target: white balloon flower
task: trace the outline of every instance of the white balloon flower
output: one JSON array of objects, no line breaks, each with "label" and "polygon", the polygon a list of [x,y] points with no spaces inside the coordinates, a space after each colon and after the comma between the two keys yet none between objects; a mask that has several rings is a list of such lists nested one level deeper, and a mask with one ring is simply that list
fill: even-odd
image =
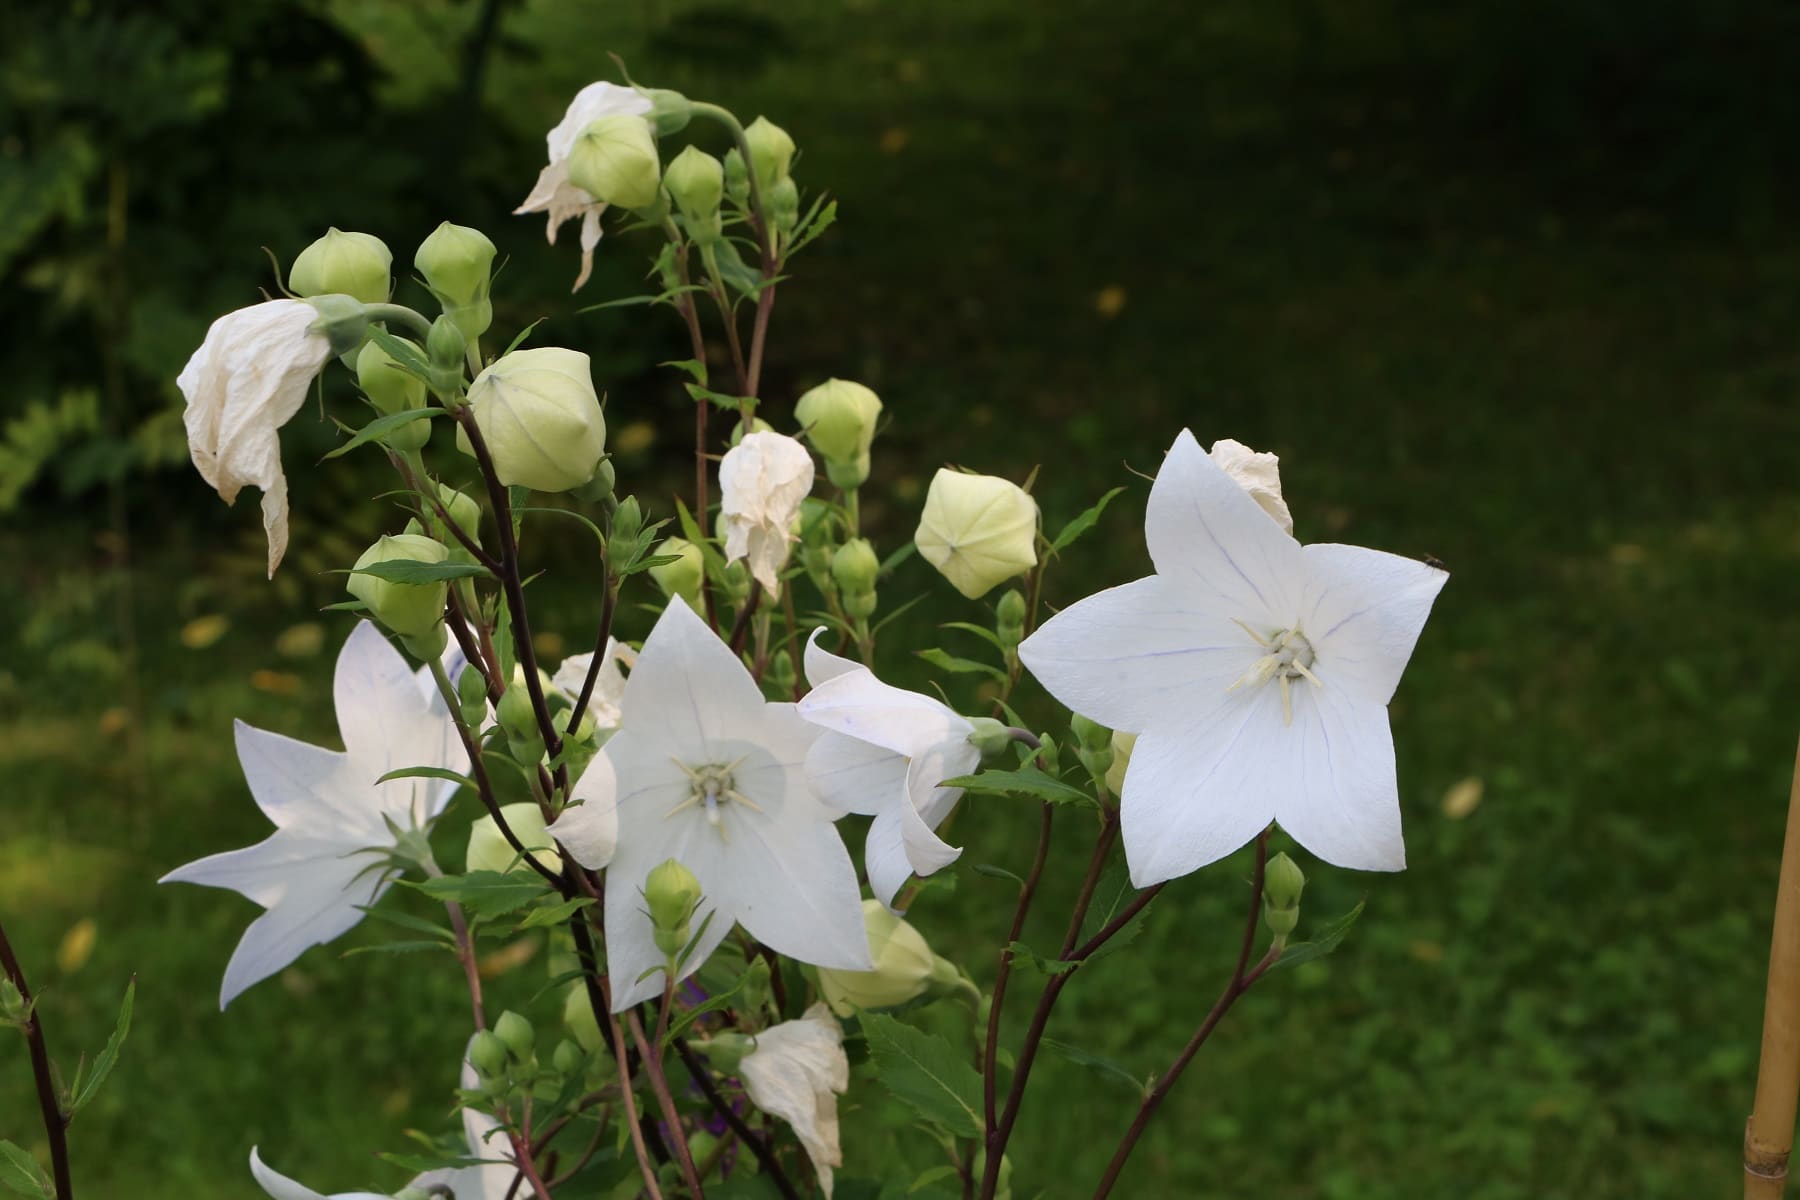
[{"label": "white balloon flower", "polygon": [[515,211],[515,215],[543,212],[547,214],[547,240],[554,245],[559,226],[570,219],[581,218],[582,265],[572,290],[579,290],[591,273],[593,253],[601,237],[600,217],[606,206],[589,192],[569,182],[569,158],[584,128],[603,117],[622,114],[647,114],[652,102],[634,89],[602,81],[585,86],[574,96],[561,121],[546,136],[548,160],[529,195]]},{"label": "white balloon flower", "polygon": [[1184,430],[1174,442],[1151,490],[1144,529],[1156,574],[1085,598],[1054,616],[1020,646],[1020,659],[1059,701],[1100,723],[1138,734],[1121,793],[1122,835],[1132,879],[1140,888],[1191,872],[1233,852],[1274,820],[1319,859],[1354,869],[1400,870],[1405,862],[1393,747],[1386,708],[1447,573],[1421,562],[1359,547],[1328,544],[1301,546]]}]

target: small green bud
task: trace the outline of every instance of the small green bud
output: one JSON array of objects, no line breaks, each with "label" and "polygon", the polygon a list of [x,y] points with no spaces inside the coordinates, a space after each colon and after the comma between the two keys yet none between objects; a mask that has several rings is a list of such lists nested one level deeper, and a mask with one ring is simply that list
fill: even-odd
[{"label": "small green bud", "polygon": [[718,159],[690,145],[672,160],[664,175],[664,183],[685,219],[690,237],[703,246],[717,240],[722,232],[720,208],[724,195],[724,168]]},{"label": "small green bud", "polygon": [[22,1024],[26,1017],[26,1006],[23,995],[10,977],[0,974],[0,1020],[15,1024]]},{"label": "small green bud", "polygon": [[791,177],[777,181],[769,190],[767,196],[773,224],[777,232],[784,236],[791,234],[798,222],[800,211],[798,186]]},{"label": "small green bud", "polygon": [[365,304],[386,303],[390,294],[392,254],[380,239],[368,234],[341,231],[333,227],[299,254],[290,268],[288,283],[293,294],[307,298],[331,294],[348,295]]},{"label": "small green bud", "polygon": [[656,204],[660,196],[660,162],[649,122],[634,114],[611,114],[588,124],[576,138],[568,159],[569,181],[606,204],[615,204],[628,209],[646,209]]},{"label": "small green bud", "polygon": [[367,338],[369,321],[365,304],[350,295],[329,293],[306,298],[306,302],[318,315],[318,319],[311,327],[311,331],[320,333],[327,338],[332,353],[350,363],[349,356],[358,352]]},{"label": "small green bud", "polygon": [[972,727],[968,741],[979,750],[984,759],[992,759],[1005,752],[1013,740],[1011,728],[998,720],[985,717],[967,718]]},{"label": "small green bud", "polygon": [[566,1038],[559,1041],[553,1052],[552,1063],[556,1070],[566,1076],[579,1074],[584,1068],[586,1063],[586,1055],[580,1046]]},{"label": "small green bud", "polygon": [[1091,750],[1110,749],[1111,730],[1078,713],[1072,714],[1071,727],[1082,747]]},{"label": "small green bud", "polygon": [[748,1013],[757,1014],[772,1010],[773,994],[771,981],[772,973],[766,958],[758,957],[750,962],[745,968],[741,990],[741,1010]]},{"label": "small green bud", "polygon": [[524,1062],[530,1060],[535,1050],[535,1030],[527,1018],[511,1010],[503,1012],[495,1023],[492,1031],[517,1061]]},{"label": "small green bud", "polygon": [[832,575],[838,587],[845,593],[874,592],[880,568],[880,561],[868,539],[855,538],[845,542],[833,555],[831,563]]},{"label": "small green bud", "polygon": [[735,1074],[740,1063],[754,1048],[754,1042],[751,1037],[738,1033],[720,1033],[704,1041],[692,1044],[720,1074],[729,1076]]},{"label": "small green bud", "polygon": [[1011,588],[1003,595],[996,607],[996,634],[1009,656],[1013,654],[1024,637],[1024,626],[1027,610],[1025,598],[1017,588]]},{"label": "small green bud", "polygon": [[653,939],[660,950],[671,958],[683,951],[691,936],[691,919],[702,895],[700,883],[693,873],[676,859],[670,858],[651,870],[645,882],[644,896],[653,927]]},{"label": "small green bud", "polygon": [[925,995],[933,983],[936,958],[930,946],[918,931],[875,899],[863,901],[863,914],[873,968],[867,972],[819,968],[817,977],[823,998],[839,1017],[849,1017],[860,1009],[884,1009],[898,1007]]},{"label": "small green bud", "polygon": [[[351,573],[346,586],[350,594],[364,603],[374,618],[393,632],[404,637],[422,637],[442,625],[446,596],[446,582],[440,581],[414,584],[388,581],[367,573]],[[383,537],[364,551],[354,564],[358,569],[389,561],[409,561],[425,563],[442,563],[449,555],[442,543],[413,533]]]},{"label": "small green bud", "polygon": [[672,89],[650,88],[638,88],[638,93],[651,101],[651,109],[647,116],[659,137],[681,132],[692,121],[693,103],[683,94]]},{"label": "small green bud", "polygon": [[[453,317],[441,314],[433,323],[427,336],[426,347],[430,375],[429,386],[433,393],[448,400],[458,398],[463,391],[464,377],[464,363],[467,341]],[[459,436],[459,446],[464,438]]]},{"label": "small green bud", "polygon": [[771,661],[765,678],[771,690],[778,696],[787,697],[791,695],[797,680],[793,658],[784,647],[777,651]]},{"label": "small green bud", "polygon": [[415,252],[414,266],[468,341],[476,341],[492,323],[492,308],[489,296],[492,264],[497,251],[490,239],[478,229],[442,222]]},{"label": "small green bud", "polygon": [[598,1053],[608,1045],[601,1031],[600,1024],[584,985],[578,982],[570,987],[565,998],[563,1017],[565,1026],[570,1034],[582,1048],[591,1053]]},{"label": "small green bud", "polygon": [[[472,538],[479,539],[481,519],[481,507],[473,497],[441,483],[434,484],[440,503],[458,528]],[[454,535],[444,529],[444,539],[454,540]],[[433,510],[434,523],[442,523]],[[452,550],[462,549],[459,542]]]},{"label": "small green bud", "polygon": [[743,131],[760,187],[766,192],[778,182],[787,179],[796,144],[786,131],[763,116],[759,116]]},{"label": "small green bud", "polygon": [[[492,815],[483,815],[472,823],[465,858],[465,871],[533,873],[534,869],[530,866],[500,831]],[[554,872],[561,871],[562,861],[547,830],[541,811],[535,802],[525,801],[501,806],[500,812],[508,827],[533,858]]]},{"label": "small green bud", "polygon": [[729,149],[724,159],[724,170],[726,194],[735,204],[742,206],[747,203],[749,195],[748,173],[742,157],[736,148]]},{"label": "small green bud", "polygon": [[868,476],[870,464],[870,449],[883,405],[876,393],[862,384],[833,378],[805,393],[796,404],[795,415],[808,440],[826,462],[827,472],[833,484],[846,490],[861,486]]},{"label": "small green bud", "polygon": [[[587,354],[553,346],[510,352],[483,370],[469,386],[468,399],[501,483],[546,492],[562,492],[591,481],[604,455],[606,424],[592,380]],[[458,446],[466,453],[473,453],[465,431],[458,430]]]},{"label": "small green bud", "polygon": [[635,496],[627,496],[618,503],[612,518],[609,534],[607,551],[609,559],[617,568],[623,568],[636,552],[643,527],[643,519],[641,507]]},{"label": "small green bud", "polygon": [[503,1077],[509,1067],[509,1050],[507,1044],[494,1031],[482,1030],[475,1034],[469,1045],[468,1056],[470,1063],[482,1078],[491,1080]]},{"label": "small green bud", "polygon": [[464,708],[486,704],[486,682],[482,672],[472,665],[467,665],[457,680],[458,699]]},{"label": "small green bud", "polygon": [[1107,787],[1114,796],[1121,795],[1126,774],[1138,734],[1116,731],[1112,735],[1113,762],[1106,775],[1105,780]]},{"label": "small green bud", "polygon": [[[375,341],[369,340],[363,344],[355,359],[355,368],[359,384],[377,412],[384,416],[425,407],[426,387],[424,382],[405,370]],[[393,449],[404,453],[422,448],[430,437],[430,421],[422,418],[403,425],[387,433],[381,440]]]},{"label": "small green bud", "polygon": [[1264,920],[1271,932],[1274,945],[1283,946],[1297,926],[1300,913],[1300,902],[1305,882],[1304,874],[1296,863],[1285,853],[1278,853],[1266,862],[1264,873],[1263,908]]},{"label": "small green bud", "polygon": [[523,682],[515,681],[503,694],[495,707],[497,721],[506,734],[509,746],[514,756],[526,764],[535,763],[545,752],[541,730],[536,722],[535,709]]},{"label": "small green bud", "polygon": [[700,603],[700,593],[704,575],[704,558],[698,546],[680,537],[670,537],[658,544],[652,551],[653,556],[678,555],[676,561],[649,568],[648,572],[659,589],[669,598],[680,596],[698,611]]}]

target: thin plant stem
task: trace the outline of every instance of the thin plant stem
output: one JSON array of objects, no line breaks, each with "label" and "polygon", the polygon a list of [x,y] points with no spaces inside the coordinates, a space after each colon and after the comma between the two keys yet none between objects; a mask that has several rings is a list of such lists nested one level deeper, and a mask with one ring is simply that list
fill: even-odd
[{"label": "thin plant stem", "polygon": [[66,1134],[71,1115],[62,1108],[38,1011],[24,971],[7,937],[4,927],[0,925],[0,968],[19,994],[25,1008],[23,1031],[27,1041],[41,1117],[50,1151],[55,1200],[73,1200],[73,1189]]},{"label": "thin plant stem", "polygon": [[576,731],[589,706],[599,673],[605,659],[615,617],[619,580],[610,573],[610,565],[603,562],[603,569],[607,575],[600,622],[596,637],[594,651],[579,694],[568,718],[567,727],[572,733]]},{"label": "thin plant stem", "polygon": [[1272,944],[1261,960],[1252,968],[1250,962],[1260,918],[1270,829],[1266,827],[1257,838],[1250,901],[1240,948],[1231,978],[1185,1047],[1144,1097],[1094,1193],[1094,1200],[1102,1200],[1109,1195],[1149,1121],[1197,1053],[1233,1005],[1280,958],[1281,946]]},{"label": "thin plant stem", "polygon": [[713,1079],[711,1069],[695,1050],[682,1037],[676,1037],[673,1044],[700,1090],[714,1109],[756,1158],[764,1174],[786,1200],[801,1200],[801,1196],[788,1177],[768,1140],[752,1128],[721,1093]]},{"label": "thin plant stem", "polygon": [[993,990],[983,1054],[983,1070],[985,1130],[990,1139],[998,1124],[996,1077],[1000,1026],[1013,959],[1012,945],[1019,940],[1046,862],[1052,833],[1054,806],[1046,801],[1042,806],[1039,838],[1032,868],[1021,886],[1006,945],[1002,949]]},{"label": "thin plant stem", "polygon": [[[707,354],[706,341],[692,292],[687,290],[691,285],[687,245],[673,220],[665,217],[664,230],[676,249],[676,265],[678,280],[683,290],[677,298],[676,306],[688,331],[692,356],[704,376],[707,370]],[[710,503],[708,437],[709,400],[695,398],[695,517],[703,529],[706,525]],[[710,582],[702,572],[701,586],[704,614],[710,627],[716,632],[718,627],[714,597]]]},{"label": "thin plant stem", "polygon": [[516,1168],[520,1174],[531,1187],[538,1200],[553,1200],[552,1194],[532,1160],[529,1142],[524,1134],[509,1132],[508,1137],[512,1146]]},{"label": "thin plant stem", "polygon": [[609,984],[599,973],[593,941],[584,914],[577,912],[570,922],[578,959],[582,967],[587,996],[598,1020],[603,1022],[618,1071],[624,1121],[633,1145],[648,1196],[653,1200],[663,1200],[651,1154],[645,1140],[632,1086],[626,1041],[617,1015],[612,1012]]},{"label": "thin plant stem", "polygon": [[[704,1192],[689,1149],[685,1128],[669,1087],[663,1067],[660,1043],[653,1046],[649,1041],[635,1008],[627,1011],[625,1017],[669,1132],[676,1158],[692,1196],[697,1200],[703,1196]],[[672,1004],[672,981],[665,985],[665,1013]]]},{"label": "thin plant stem", "polygon": [[1761,1046],[1752,1111],[1747,1121],[1743,1149],[1744,1193],[1746,1200],[1779,1200],[1783,1194],[1795,1125],[1796,1102],[1800,1092],[1800,1025],[1792,1017],[1800,1003],[1800,758],[1798,754],[1791,789],[1774,913]]}]

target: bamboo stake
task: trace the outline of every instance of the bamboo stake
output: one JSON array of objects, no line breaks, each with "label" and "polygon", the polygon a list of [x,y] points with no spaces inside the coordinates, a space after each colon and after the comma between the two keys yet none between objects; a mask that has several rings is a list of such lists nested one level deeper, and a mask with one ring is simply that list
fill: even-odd
[{"label": "bamboo stake", "polygon": [[1743,1152],[1745,1200],[1781,1200],[1785,1189],[1788,1161],[1793,1142],[1797,1098],[1800,1094],[1800,757],[1798,753],[1790,799],[1774,915],[1761,1050],[1753,1110],[1747,1121]]}]

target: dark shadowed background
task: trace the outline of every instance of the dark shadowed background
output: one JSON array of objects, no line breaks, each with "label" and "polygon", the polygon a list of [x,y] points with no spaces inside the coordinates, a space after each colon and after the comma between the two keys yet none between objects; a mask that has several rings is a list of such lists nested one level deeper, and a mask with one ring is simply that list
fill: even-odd
[{"label": "dark shadowed background", "polygon": [[[668,312],[576,308],[639,291],[650,243],[608,237],[593,281],[572,301],[575,247],[545,245],[541,219],[509,217],[543,161],[543,135],[581,84],[619,72],[779,121],[799,142],[801,186],[837,197],[841,218],[781,290],[763,395],[778,422],[801,390],[834,373],[875,386],[889,408],[865,519],[888,548],[909,537],[925,479],[945,460],[1020,477],[1034,464],[1052,527],[1117,483],[1132,488],[1049,577],[1056,603],[1143,574],[1141,479],[1180,426],[1278,451],[1299,536],[1440,557],[1453,573],[1393,708],[1411,868],[1399,877],[1353,875],[1311,863],[1305,920],[1319,923],[1367,897],[1368,912],[1338,955],[1277,977],[1235,1011],[1145,1140],[1122,1194],[1324,1200],[1729,1197],[1753,1073],[1770,905],[1796,727],[1800,248],[1794,224],[1800,11],[1777,0],[1476,0],[1419,7],[1390,0],[894,0],[40,3],[14,1],[0,54],[0,912],[41,984],[53,1047],[67,1063],[100,1047],[127,976],[138,975],[137,1025],[113,1083],[71,1131],[83,1199],[208,1200],[249,1196],[248,1146],[327,1192],[405,1180],[369,1155],[441,1124],[463,1026],[454,967],[427,959],[341,953],[391,936],[368,925],[216,1012],[218,975],[253,906],[220,892],[152,886],[173,865],[263,836],[231,755],[230,718],[328,741],[340,567],[394,518],[377,461],[312,465],[339,435],[311,414],[283,434],[295,508],[294,549],[270,585],[253,500],[225,509],[187,466],[174,377],[213,317],[273,287],[265,246],[285,263],[330,224],[384,237],[404,281],[416,243],[443,218],[482,227],[502,248],[496,327],[592,353],[624,489],[666,498],[690,462],[688,401],[661,362],[687,353]],[[1228,970],[1242,864],[1226,863],[1169,891],[1136,944],[1071,985],[1052,1035],[1145,1075],[1179,1047]],[[1126,1119],[1130,1089],[1060,1058],[1041,1064],[1015,1151],[1015,1195],[1085,1196]],[[1007,887],[968,871],[918,905],[920,929],[985,980],[1011,903]],[[541,626],[584,645],[595,605],[581,542],[544,531]],[[996,799],[958,819],[969,863],[1023,864],[1036,816]],[[945,621],[989,619],[941,585],[886,644],[890,674],[923,679],[904,654]],[[0,1036],[0,1136],[38,1143],[23,1044]],[[845,1176],[883,1175],[893,1140],[873,1110],[847,1115]],[[542,955],[495,961],[498,999],[524,1006],[546,978]],[[1084,837],[1058,846],[1044,928],[1074,889]],[[915,559],[884,590],[884,606],[935,582]]]}]

